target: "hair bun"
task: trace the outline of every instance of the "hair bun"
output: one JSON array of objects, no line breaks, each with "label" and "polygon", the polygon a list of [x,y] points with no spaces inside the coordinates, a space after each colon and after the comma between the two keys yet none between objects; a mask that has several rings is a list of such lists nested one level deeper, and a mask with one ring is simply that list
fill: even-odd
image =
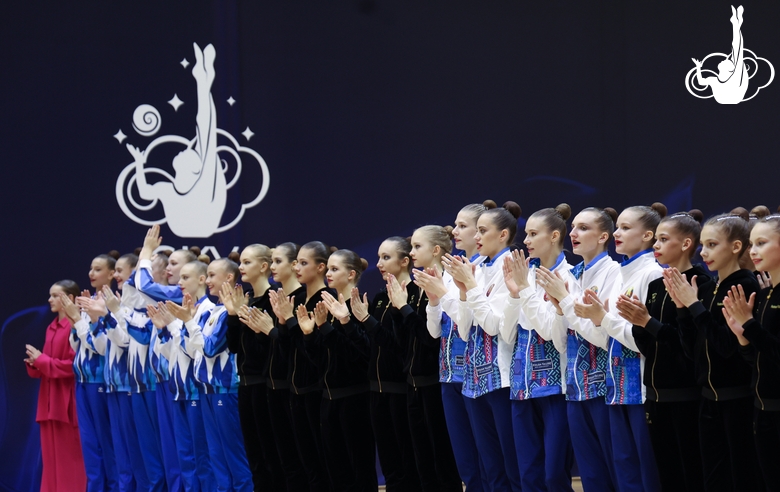
[{"label": "hair bun", "polygon": [[360,260],[360,261],[363,271],[367,270],[369,265],[367,260],[361,257]]},{"label": "hair bun", "polygon": [[188,248],[192,253],[199,257],[201,255],[202,251],[200,247],[196,246],[192,246]]},{"label": "hair bun", "polygon": [[750,216],[760,219],[767,216],[771,214],[769,208],[764,205],[759,205],[752,208],[750,212]]},{"label": "hair bun", "polygon": [[618,217],[618,213],[615,208],[610,207],[606,207],[602,209],[612,220],[613,221],[613,225],[616,224]]},{"label": "hair bun", "polygon": [[211,259],[208,255],[204,254],[199,254],[197,260],[207,265],[210,264],[211,260]]},{"label": "hair bun", "polygon": [[453,233],[453,227],[449,225],[445,226],[443,226],[443,228],[446,234],[452,239],[454,238]]},{"label": "hair bun", "polygon": [[704,216],[701,210],[697,209],[693,209],[687,212],[696,222],[703,224]]},{"label": "hair bun", "polygon": [[651,208],[657,212],[661,218],[663,218],[667,215],[668,211],[667,207],[663,204],[660,202],[655,202],[649,207]]},{"label": "hair bun", "polygon": [[483,206],[488,210],[492,209],[497,208],[497,205],[495,201],[491,200],[486,200],[483,202]]},{"label": "hair bun", "polygon": [[232,251],[228,254],[227,258],[236,263],[240,263],[240,255],[237,251]]},{"label": "hair bun", "polygon": [[519,219],[521,217],[522,211],[521,207],[517,203],[513,201],[508,201],[504,203],[503,208],[510,212],[514,217],[515,219]]},{"label": "hair bun", "polygon": [[560,214],[562,219],[566,221],[571,217],[572,211],[571,207],[567,204],[566,203],[562,203],[555,207],[555,210]]},{"label": "hair bun", "polygon": [[738,216],[744,220],[749,222],[750,215],[748,211],[748,210],[743,207],[737,207],[733,209],[732,209],[729,214],[734,216]]},{"label": "hair bun", "polygon": [[115,259],[113,260],[118,260],[121,256],[118,250],[112,250],[108,252],[107,255],[113,258]]},{"label": "hair bun", "polygon": [[340,249],[334,246],[331,246],[327,248],[329,253],[332,254],[339,250]]}]

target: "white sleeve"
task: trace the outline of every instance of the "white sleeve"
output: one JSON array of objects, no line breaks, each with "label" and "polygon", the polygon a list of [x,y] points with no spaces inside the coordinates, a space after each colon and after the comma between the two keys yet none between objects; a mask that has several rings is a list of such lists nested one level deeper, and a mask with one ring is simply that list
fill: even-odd
[{"label": "white sleeve", "polygon": [[503,316],[499,330],[502,341],[503,340],[510,345],[514,345],[516,341],[521,306],[520,305],[520,298],[514,298],[510,295],[505,305]]},{"label": "white sleeve", "polygon": [[426,324],[429,334],[434,338],[440,338],[442,332],[441,325],[442,313],[441,303],[435,306],[434,306],[429,303],[426,308]]},{"label": "white sleeve", "polygon": [[550,301],[545,301],[543,297],[534,289],[529,287],[520,292],[520,297],[518,300],[523,313],[531,326],[524,328],[533,330],[546,340],[552,340],[555,347],[558,352],[565,351],[567,342],[566,337],[566,329],[562,323],[563,317],[558,315],[558,312]]},{"label": "white sleeve", "polygon": [[184,337],[183,343],[186,352],[190,357],[194,359],[198,353],[203,354],[204,340],[202,333],[202,329],[196,318],[192,318],[184,324],[188,332],[188,336]]},{"label": "white sleeve", "polygon": [[461,339],[465,341],[469,340],[470,335],[473,325],[473,313],[467,301],[458,300],[458,333]]},{"label": "white sleeve", "polygon": [[586,340],[592,344],[608,351],[608,335],[601,329],[595,326],[591,320],[578,317],[574,311],[574,300],[578,294],[571,293],[558,303],[563,311],[563,316],[571,329],[578,333]]},{"label": "white sleeve", "polygon": [[113,344],[125,348],[129,346],[130,341],[130,337],[127,331],[127,323],[125,317],[121,314],[117,317],[112,315],[116,321],[116,327],[107,330],[107,335]]},{"label": "white sleeve", "polygon": [[155,346],[159,347],[159,352],[172,364],[174,362],[178,352],[181,339],[181,320],[177,320],[170,324],[166,328],[170,334],[170,339],[164,342],[159,338]]},{"label": "white sleeve", "polygon": [[76,322],[75,327],[77,334],[79,340],[84,347],[91,352],[95,352],[89,343],[90,331],[89,327],[89,323],[82,318]]},{"label": "white sleeve", "polygon": [[92,346],[98,354],[105,356],[106,355],[108,338],[107,333],[110,327],[106,326],[106,331],[102,332],[92,333],[91,336]]},{"label": "white sleeve", "polygon": [[494,290],[490,299],[482,293],[480,288],[476,287],[470,290],[466,293],[468,305],[472,312],[474,320],[483,330],[487,334],[491,336],[499,335],[503,314],[504,307],[506,303],[508,295],[508,290],[502,280],[500,285],[496,284]]},{"label": "white sleeve", "polygon": [[[612,311],[608,311],[602,322],[602,327],[604,331],[623,345],[636,352],[640,352],[633,335],[633,324],[621,317],[617,312],[616,303],[619,297],[619,293],[615,293],[610,297],[609,306]],[[641,302],[645,303],[647,295],[649,283],[662,275],[660,270],[652,270],[643,276],[639,283],[637,288],[638,292],[637,296]]]}]

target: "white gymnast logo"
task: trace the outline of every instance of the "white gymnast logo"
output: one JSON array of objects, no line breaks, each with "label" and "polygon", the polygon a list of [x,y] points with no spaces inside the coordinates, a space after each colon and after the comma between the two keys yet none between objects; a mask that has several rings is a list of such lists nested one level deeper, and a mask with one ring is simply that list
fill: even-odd
[{"label": "white gymnast logo", "polygon": [[[700,61],[693,59],[695,67],[686,74],[686,87],[691,94],[699,98],[707,98],[714,97],[719,104],[735,104],[752,99],[763,88],[769,85],[774,77],[774,69],[772,64],[764,58],[758,56],[750,50],[745,48],[741,30],[743,22],[744,7],[740,6],[736,9],[732,6],[732,15],[730,19],[732,26],[732,52],[728,55],[721,53],[712,53]],[[763,85],[757,86],[749,97],[745,97],[748,91],[749,82],[758,72],[760,62],[764,62],[769,70],[769,78]],[[721,60],[717,65],[718,72],[702,68],[706,61],[712,57],[714,61]],[[708,86],[713,92],[708,95],[696,94],[705,92]],[[702,73],[714,75],[709,77],[704,77]]]},{"label": "white gymnast logo", "polygon": [[[167,222],[173,233],[180,237],[207,237],[234,227],[243,217],[245,210],[258,204],[266,195],[270,181],[268,168],[263,158],[254,150],[240,145],[232,135],[217,127],[217,117],[211,89],[215,77],[214,62],[216,56],[214,47],[210,44],[202,50],[194,43],[195,63],[192,70],[197,89],[196,136],[191,139],[177,135],[166,135],[155,138],[143,151],[128,143],[126,147],[134,159],[119,175],[116,185],[116,195],[119,206],[128,217],[137,223],[150,226]],[[242,204],[235,218],[224,225],[220,225],[226,207],[228,191],[237,183],[242,173],[244,163],[258,166],[261,183],[259,191],[250,202]],[[133,113],[133,128],[139,135],[147,137],[155,135],[160,130],[161,118],[159,111],[151,105],[141,104]],[[172,158],[173,176],[159,167],[144,167],[150,159],[152,151],[169,142],[185,147]],[[150,211],[160,201],[165,217],[154,220],[147,220],[137,216],[128,203],[138,211]],[[157,164],[165,166],[172,153],[168,150],[158,153]],[[176,110],[185,103],[175,95],[168,103]],[[155,173],[165,178],[151,183],[146,178]],[[121,144],[126,137],[121,129],[114,136]],[[242,135],[248,140],[255,134],[247,127]],[[134,189],[140,199],[149,203],[139,203],[133,195]],[[189,64],[185,57],[180,64],[186,69]],[[236,101],[231,97],[226,101],[232,106]],[[228,182],[226,177],[231,174],[233,178]]]}]

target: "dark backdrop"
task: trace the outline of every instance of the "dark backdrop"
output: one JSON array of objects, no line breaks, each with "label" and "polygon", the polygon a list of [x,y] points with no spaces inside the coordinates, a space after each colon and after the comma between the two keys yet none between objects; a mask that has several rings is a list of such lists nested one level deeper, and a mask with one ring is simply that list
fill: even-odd
[{"label": "dark backdrop", "polygon": [[[424,223],[451,223],[461,205],[486,199],[518,201],[527,214],[566,201],[576,210],[590,205],[620,207],[662,200],[673,211],[697,207],[709,215],[739,206],[777,205],[778,81],[751,100],[732,107],[693,97],[685,88],[685,74],[708,53],[730,51],[730,8],[727,2],[533,2],[433,0],[427,2],[354,0],[329,3],[273,0],[262,2],[17,2],[5,6],[0,22],[2,122],[0,144],[4,191],[0,196],[3,232],[0,238],[4,277],[0,315],[0,490],[32,490],[38,477],[37,427],[33,422],[37,383],[26,377],[22,361],[25,341],[41,345],[50,315],[34,307],[45,305],[50,284],[68,277],[87,287],[90,259],[113,248],[127,253],[140,244],[147,227],[131,221],[120,210],[114,193],[118,174],[131,161],[125,142],[144,148],[151,140],[132,131],[132,111],[142,103],[154,105],[162,114],[162,133],[194,137],[195,85],[190,70],[178,64],[184,58],[194,62],[192,43],[214,44],[217,53],[214,95],[219,126],[265,158],[270,172],[270,188],[263,202],[248,210],[238,226],[208,238],[176,238],[163,226],[166,245],[213,245],[222,255],[243,244],[317,240],[358,251],[373,264],[378,243],[389,235],[407,235]],[[747,49],[780,64],[780,4],[773,2],[747,3],[743,33]],[[247,173],[229,195],[225,220],[257,192],[258,176]],[[375,293],[380,281],[375,269],[365,276],[364,287]],[[167,102],[175,92],[186,103],[175,112]],[[121,144],[112,137],[120,128],[129,137]],[[255,134],[248,142],[240,133],[248,126]],[[162,217],[160,205],[145,217]]]}]

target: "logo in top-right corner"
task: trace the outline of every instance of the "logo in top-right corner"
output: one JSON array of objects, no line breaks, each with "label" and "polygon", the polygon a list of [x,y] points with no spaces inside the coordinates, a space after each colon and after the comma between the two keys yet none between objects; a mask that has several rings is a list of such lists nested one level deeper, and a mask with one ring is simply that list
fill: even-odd
[{"label": "logo in top-right corner", "polygon": [[[732,26],[732,49],[729,55],[722,53],[711,53],[701,60],[693,59],[695,66],[687,73],[685,81],[687,89],[693,96],[704,99],[712,97],[720,104],[735,104],[752,99],[757,95],[759,91],[771,83],[774,77],[774,67],[767,59],[758,56],[752,51],[744,47],[744,41],[741,30],[744,19],[744,9],[741,5],[736,9],[732,6],[732,15],[730,19]],[[760,77],[753,80],[760,73]]]}]

